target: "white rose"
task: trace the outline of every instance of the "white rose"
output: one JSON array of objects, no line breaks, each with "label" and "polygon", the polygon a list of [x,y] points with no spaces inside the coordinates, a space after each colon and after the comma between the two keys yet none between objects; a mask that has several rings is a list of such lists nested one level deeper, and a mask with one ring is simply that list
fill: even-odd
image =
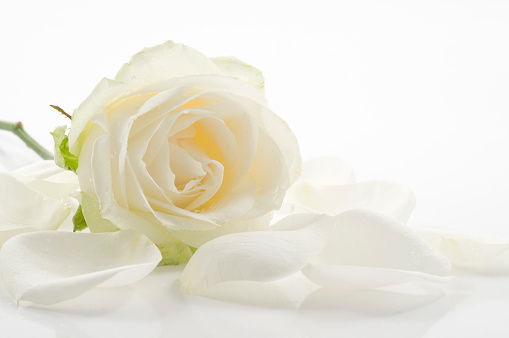
[{"label": "white rose", "polygon": [[74,113],[69,139],[70,151],[79,156],[78,178],[87,203],[83,206],[85,218],[101,225],[88,224],[92,231],[103,231],[114,225],[121,229],[133,229],[145,234],[160,247],[174,243],[176,238],[195,248],[211,239],[226,233],[265,229],[269,224],[271,211],[279,208],[286,191],[299,174],[301,163],[297,141],[287,125],[268,108],[263,89],[263,77],[260,71],[234,58],[208,58],[192,48],[171,42],[160,45],[145,49],[131,58],[130,63],[124,65],[114,79],[103,79]]}]

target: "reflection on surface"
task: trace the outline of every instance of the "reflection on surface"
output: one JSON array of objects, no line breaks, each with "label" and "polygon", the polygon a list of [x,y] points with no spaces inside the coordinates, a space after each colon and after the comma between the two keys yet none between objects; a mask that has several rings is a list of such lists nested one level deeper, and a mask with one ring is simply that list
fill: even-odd
[{"label": "reflection on surface", "polygon": [[214,291],[210,298],[188,295],[182,289],[178,280],[183,267],[160,267],[146,278],[128,287],[95,289],[77,298],[54,306],[44,307],[18,307],[7,295],[4,289],[0,289],[0,337],[76,337],[80,338],[111,337],[164,337],[183,334],[187,337],[333,337],[341,336],[370,337],[446,337],[450,336],[473,337],[475,332],[479,333],[480,324],[490,337],[507,337],[506,314],[509,310],[509,277],[477,276],[460,276],[439,288],[417,287],[394,290],[363,290],[342,292],[319,288],[300,276],[295,276],[274,284],[232,283]]}]

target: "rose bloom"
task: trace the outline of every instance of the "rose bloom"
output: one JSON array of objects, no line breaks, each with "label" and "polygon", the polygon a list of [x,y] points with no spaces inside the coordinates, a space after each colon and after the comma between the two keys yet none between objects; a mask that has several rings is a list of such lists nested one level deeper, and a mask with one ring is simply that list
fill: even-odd
[{"label": "rose bloom", "polygon": [[114,79],[103,79],[74,113],[69,138],[70,151],[79,157],[78,175],[82,196],[83,213],[92,232],[100,232],[121,229],[133,229],[146,235],[171,257],[168,262],[174,263],[185,260],[188,254],[183,253],[183,247],[197,247],[209,240],[227,233],[267,229],[272,211],[280,207],[286,191],[300,173],[301,160],[296,139],[284,121],[269,110],[264,94],[264,79],[259,70],[232,57],[208,58],[192,48],[171,42],[142,50],[122,67]]}]

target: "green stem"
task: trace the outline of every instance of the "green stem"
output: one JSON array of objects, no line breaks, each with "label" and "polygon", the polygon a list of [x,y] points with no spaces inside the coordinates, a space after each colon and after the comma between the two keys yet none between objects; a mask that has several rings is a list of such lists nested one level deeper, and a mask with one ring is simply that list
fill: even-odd
[{"label": "green stem", "polygon": [[42,158],[46,160],[50,160],[53,159],[53,155],[36,141],[25,131],[21,122],[13,123],[2,121],[0,121],[0,130],[5,130],[13,132],[16,135],[22,140],[24,141],[27,146],[33,150]]}]

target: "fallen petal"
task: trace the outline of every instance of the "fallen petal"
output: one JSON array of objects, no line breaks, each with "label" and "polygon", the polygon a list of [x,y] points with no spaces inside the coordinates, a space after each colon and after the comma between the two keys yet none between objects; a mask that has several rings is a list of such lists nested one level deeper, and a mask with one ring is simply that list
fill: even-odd
[{"label": "fallen petal", "polygon": [[336,217],[337,224],[328,244],[325,248],[302,273],[316,284],[334,288],[361,289],[382,287],[420,281],[444,282],[448,279],[441,277],[450,270],[450,264],[448,260],[412,229],[390,218],[372,212],[368,210],[351,210],[341,214]]},{"label": "fallen petal", "polygon": [[215,285],[230,281],[249,281],[266,282],[278,280],[297,273],[313,259],[323,248],[327,243],[334,224],[334,218],[325,215],[297,214],[285,218],[276,224],[269,231],[230,234],[215,239],[202,245],[188,263],[180,279],[187,292],[194,293],[199,293]]},{"label": "fallen petal", "polygon": [[157,247],[145,236],[132,231],[121,231],[113,233],[76,233],[45,231],[17,235],[6,242],[0,251],[0,275],[7,289],[16,301],[27,301],[39,304],[50,305],[76,297],[97,286],[118,286],[130,284],[142,278],[152,271],[161,259],[161,254]]},{"label": "fallen petal", "polygon": [[3,191],[0,195],[0,246],[5,240],[18,233],[30,231],[55,229],[59,227],[69,213],[71,206],[60,199],[56,199],[45,195],[31,188],[14,176],[8,173],[0,173],[0,185]]},{"label": "fallen petal", "polygon": [[441,283],[449,281],[451,277],[440,276],[414,271],[408,271],[395,269],[371,267],[359,266],[335,265],[311,264],[303,269],[303,274],[316,283],[322,286],[333,289],[356,290],[379,288],[407,283],[428,282]]},{"label": "fallen petal", "polygon": [[509,238],[501,238],[459,233],[451,231],[446,231],[438,229],[424,228],[417,228],[416,231],[420,234],[450,260],[454,268],[458,268],[481,273],[504,274],[509,273]]}]

